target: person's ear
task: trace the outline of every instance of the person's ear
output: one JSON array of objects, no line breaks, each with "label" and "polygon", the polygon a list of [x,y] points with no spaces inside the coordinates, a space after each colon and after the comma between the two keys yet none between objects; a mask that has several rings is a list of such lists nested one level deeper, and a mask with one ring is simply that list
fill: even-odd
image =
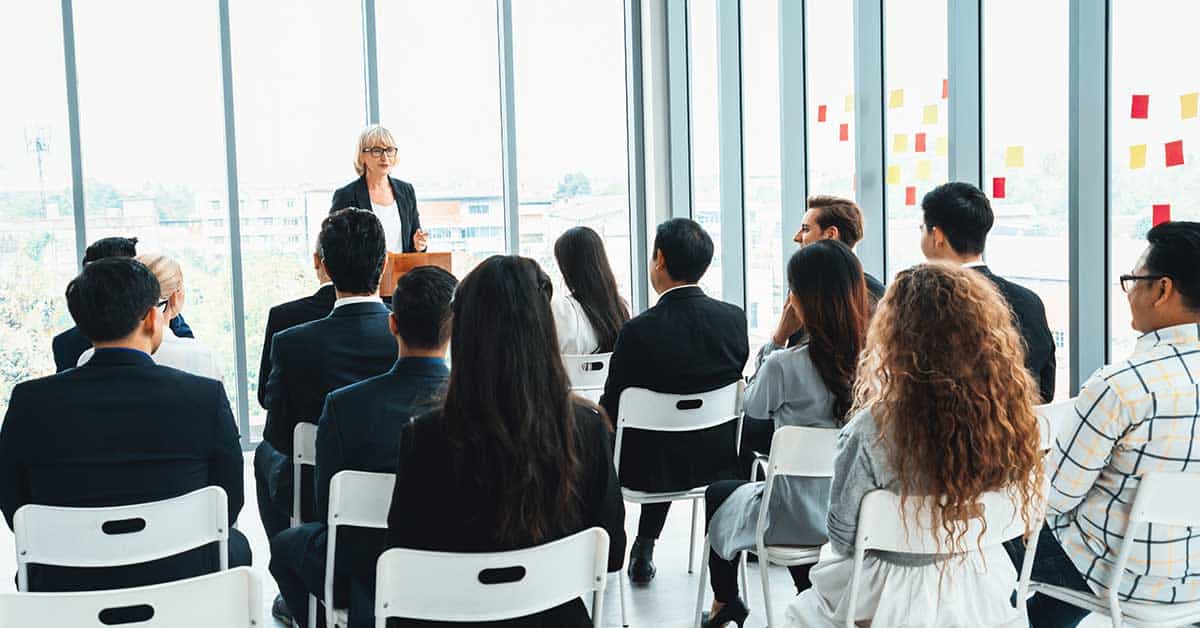
[{"label": "person's ear", "polygon": [[822,237],[825,239],[840,240],[840,231],[837,226],[831,226],[822,231]]},{"label": "person's ear", "polygon": [[150,308],[147,314],[141,322],[140,327],[142,333],[147,336],[153,336],[159,318],[164,315],[156,304]]},{"label": "person's ear", "polygon": [[396,337],[399,333],[398,325],[394,315],[388,315],[388,323],[389,329],[392,335]]},{"label": "person's ear", "polygon": [[1156,280],[1155,284],[1159,291],[1158,296],[1154,299],[1153,307],[1165,307],[1176,291],[1173,284],[1173,280],[1169,277],[1163,277]]}]

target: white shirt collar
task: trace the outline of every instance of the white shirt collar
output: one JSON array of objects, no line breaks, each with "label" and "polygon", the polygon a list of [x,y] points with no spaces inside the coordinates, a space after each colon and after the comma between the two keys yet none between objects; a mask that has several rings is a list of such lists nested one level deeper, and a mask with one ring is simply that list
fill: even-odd
[{"label": "white shirt collar", "polygon": [[673,291],[685,288],[698,287],[700,284],[693,283],[691,284],[686,284],[678,286],[673,287],[663,292],[659,296],[659,301],[669,293]]},{"label": "white shirt collar", "polygon": [[985,261],[981,260],[976,260],[978,261],[969,262],[962,264],[962,268],[974,268],[988,265]]},{"label": "white shirt collar", "polygon": [[319,289],[322,289],[326,287],[331,286],[333,285],[332,281],[328,281],[321,284],[320,283]]},{"label": "white shirt collar", "polygon": [[350,297],[337,298],[334,304],[334,309],[347,305],[362,303],[383,303],[382,299],[377,296],[354,296]]}]

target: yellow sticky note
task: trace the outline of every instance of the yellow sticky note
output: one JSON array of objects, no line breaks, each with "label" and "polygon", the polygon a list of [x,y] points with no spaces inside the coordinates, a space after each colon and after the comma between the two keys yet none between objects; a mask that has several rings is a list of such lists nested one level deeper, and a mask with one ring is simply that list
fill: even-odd
[{"label": "yellow sticky note", "polygon": [[1006,149],[1005,158],[1005,166],[1011,168],[1020,168],[1024,166],[1024,150],[1022,146],[1011,146]]},{"label": "yellow sticky note", "polygon": [[854,98],[853,94],[845,95],[844,104],[844,112],[854,112]]},{"label": "yellow sticky note", "polygon": [[948,136],[941,136],[937,138],[936,145],[936,154],[939,156],[948,156]]},{"label": "yellow sticky note", "polygon": [[1184,119],[1196,118],[1198,115],[1198,105],[1200,105],[1200,93],[1192,92],[1194,93],[1185,94],[1180,96],[1181,106],[1181,118]]},{"label": "yellow sticky note", "polygon": [[938,106],[936,105],[928,105],[923,108],[923,124],[936,124],[938,121]]},{"label": "yellow sticky note", "polygon": [[899,108],[904,106],[904,90],[902,89],[891,90],[889,97],[889,108]]},{"label": "yellow sticky note", "polygon": [[892,185],[901,183],[901,167],[898,165],[892,165],[887,167],[886,183]]},{"label": "yellow sticky note", "polygon": [[918,180],[927,181],[931,179],[932,174],[931,170],[932,168],[930,160],[921,160],[917,162],[916,169],[916,176]]},{"label": "yellow sticky note", "polygon": [[1146,165],[1147,149],[1147,145],[1143,144],[1141,145],[1134,145],[1130,146],[1129,168],[1132,170],[1143,169]]},{"label": "yellow sticky note", "polygon": [[908,151],[908,138],[907,134],[895,134],[893,144],[893,152],[898,153],[903,153]]}]

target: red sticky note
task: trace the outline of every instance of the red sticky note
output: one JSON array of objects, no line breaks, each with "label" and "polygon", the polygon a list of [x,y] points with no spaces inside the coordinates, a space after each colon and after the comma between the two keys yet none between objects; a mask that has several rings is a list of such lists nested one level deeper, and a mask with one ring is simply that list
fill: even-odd
[{"label": "red sticky note", "polygon": [[1183,140],[1176,140],[1165,144],[1165,166],[1170,167],[1184,164],[1183,147]]},{"label": "red sticky note", "polygon": [[839,141],[848,141],[848,123],[843,123],[839,125]]},{"label": "red sticky note", "polygon": [[1006,179],[1003,177],[995,177],[993,180],[993,193],[992,195],[994,199],[1004,199],[1006,196]]},{"label": "red sticky note", "polygon": [[825,122],[827,118],[827,105],[819,105],[817,113],[817,122]]},{"label": "red sticky note", "polygon": [[1144,95],[1136,94],[1132,96],[1131,114],[1131,118],[1136,119],[1148,119],[1149,95]]},{"label": "red sticky note", "polygon": [[1170,204],[1154,204],[1152,210],[1152,226],[1156,226],[1162,223],[1171,221],[1170,212],[1171,208]]},{"label": "red sticky note", "polygon": [[926,133],[915,133],[915,141],[914,152],[926,152]]},{"label": "red sticky note", "polygon": [[948,99],[949,91],[948,83],[948,79],[943,79],[942,86],[942,99]]},{"label": "red sticky note", "polygon": [[912,206],[916,204],[916,189],[913,185],[905,188],[905,206]]}]

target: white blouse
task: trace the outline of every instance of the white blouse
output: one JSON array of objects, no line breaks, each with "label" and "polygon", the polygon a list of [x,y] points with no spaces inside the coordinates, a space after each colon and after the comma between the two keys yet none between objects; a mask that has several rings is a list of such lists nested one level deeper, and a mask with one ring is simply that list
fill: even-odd
[{"label": "white blouse", "polygon": [[572,295],[553,297],[551,304],[558,336],[560,353],[567,355],[574,355],[595,353],[599,349],[598,338],[582,307]]},{"label": "white blouse", "polygon": [[400,252],[404,250],[402,222],[398,212],[397,203],[394,201],[387,206],[372,203],[372,209],[381,222],[385,233],[386,249],[392,252]]},{"label": "white blouse", "polygon": [[[176,336],[168,329],[164,329],[163,339],[158,349],[151,357],[156,364],[173,368],[203,377],[221,380],[220,367],[212,350],[193,338],[181,338]],[[87,363],[94,353],[94,348],[89,348],[78,358],[77,367]]]}]

